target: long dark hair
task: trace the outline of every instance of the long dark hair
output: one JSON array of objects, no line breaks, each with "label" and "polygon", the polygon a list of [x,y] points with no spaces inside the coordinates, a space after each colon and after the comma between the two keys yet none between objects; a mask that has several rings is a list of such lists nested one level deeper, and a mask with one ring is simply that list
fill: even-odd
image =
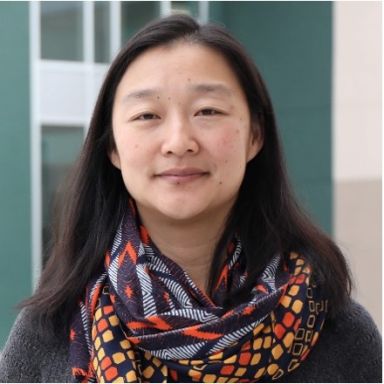
[{"label": "long dark hair", "polygon": [[76,166],[64,200],[61,204],[59,218],[54,228],[50,257],[41,276],[39,285],[34,295],[21,305],[32,307],[43,325],[49,325],[54,329],[67,329],[72,314],[90,279],[102,269],[106,250],[110,245],[117,227],[128,205],[129,195],[123,183],[121,173],[111,163],[108,155],[114,147],[111,114],[116,89],[123,75],[133,60],[147,49],[179,40],[184,40],[212,48],[224,57],[236,75],[245,93],[251,115],[253,130],[263,138],[263,147],[257,156],[248,163],[240,191],[214,255],[210,276],[211,290],[217,278],[222,252],[235,232],[240,236],[245,252],[249,276],[244,288],[227,299],[228,306],[247,298],[254,280],[270,259],[278,253],[285,255],[292,251],[303,254],[313,268],[315,280],[328,298],[331,314],[335,314],[345,303],[350,293],[351,281],[345,260],[339,249],[301,210],[295,200],[288,182],[273,110],[269,95],[259,72],[241,45],[224,28],[210,24],[201,26],[188,16],[174,15],[152,22],[130,39],[112,63],[99,94],[85,142]]}]

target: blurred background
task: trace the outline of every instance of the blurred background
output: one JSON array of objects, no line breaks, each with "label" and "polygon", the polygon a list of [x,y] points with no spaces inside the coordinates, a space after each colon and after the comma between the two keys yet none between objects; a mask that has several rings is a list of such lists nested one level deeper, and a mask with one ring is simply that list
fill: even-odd
[{"label": "blurred background", "polygon": [[109,63],[122,45],[131,35],[150,20],[176,12],[188,13],[203,22],[214,21],[225,25],[247,48],[264,76],[275,106],[289,172],[298,197],[317,223],[336,240],[345,254],[355,278],[354,297],[368,309],[377,324],[381,328],[381,65],[381,2],[357,1],[324,2],[154,1],[71,1],[13,2],[1,1],[0,7],[0,244],[2,249],[0,259],[0,350],[17,313],[14,305],[32,293],[46,259],[45,249],[52,218],[52,201],[55,191],[78,155],[86,132],[96,97]]}]

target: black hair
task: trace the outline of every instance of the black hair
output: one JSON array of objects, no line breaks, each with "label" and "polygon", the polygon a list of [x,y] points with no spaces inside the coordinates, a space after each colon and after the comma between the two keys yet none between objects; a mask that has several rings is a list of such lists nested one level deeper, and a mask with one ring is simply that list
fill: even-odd
[{"label": "black hair", "polygon": [[226,300],[227,307],[246,299],[255,279],[274,255],[278,253],[285,256],[294,251],[304,256],[313,269],[313,277],[329,301],[330,315],[334,314],[343,307],[351,291],[351,278],[345,259],[337,246],[324,232],[319,229],[299,207],[289,185],[272,104],[261,75],[241,44],[237,41],[222,27],[214,24],[200,25],[191,17],[183,15],[174,15],[151,22],[129,40],[112,63],[103,84],[97,100],[86,139],[64,199],[61,203],[59,216],[54,228],[50,257],[42,273],[39,285],[34,295],[21,305],[33,308],[44,326],[48,324],[55,330],[68,328],[71,317],[90,279],[102,269],[105,255],[128,205],[129,195],[124,185],[120,171],[111,164],[109,153],[114,147],[112,128],[112,107],[117,86],[128,67],[140,54],[151,48],[183,40],[211,48],[223,56],[235,74],[246,96],[254,132],[262,138],[263,146],[258,155],[247,164],[245,175],[239,193],[213,257],[209,283],[210,290],[215,284],[223,251],[235,233],[239,235],[245,252],[248,274],[245,286]]}]

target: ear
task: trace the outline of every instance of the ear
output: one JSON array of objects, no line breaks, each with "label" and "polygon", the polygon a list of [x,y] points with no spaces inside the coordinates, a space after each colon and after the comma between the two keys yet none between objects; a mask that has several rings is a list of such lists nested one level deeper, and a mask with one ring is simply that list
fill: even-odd
[{"label": "ear", "polygon": [[263,138],[260,127],[256,126],[251,131],[251,133],[249,139],[248,153],[247,158],[247,162],[251,161],[254,157],[255,158],[262,148],[263,146]]},{"label": "ear", "polygon": [[109,157],[112,164],[117,168],[121,170],[120,158],[118,154],[116,149],[114,149],[109,153]]}]

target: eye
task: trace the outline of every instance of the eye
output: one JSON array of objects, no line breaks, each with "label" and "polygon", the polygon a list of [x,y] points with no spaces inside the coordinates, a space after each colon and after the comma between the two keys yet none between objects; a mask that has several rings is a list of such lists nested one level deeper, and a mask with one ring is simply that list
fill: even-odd
[{"label": "eye", "polygon": [[212,116],[222,114],[221,112],[215,109],[211,108],[205,108],[201,110],[195,115],[200,116]]},{"label": "eye", "polygon": [[160,117],[155,114],[151,113],[142,113],[134,118],[133,120],[142,120],[140,121],[149,120],[157,119]]}]

